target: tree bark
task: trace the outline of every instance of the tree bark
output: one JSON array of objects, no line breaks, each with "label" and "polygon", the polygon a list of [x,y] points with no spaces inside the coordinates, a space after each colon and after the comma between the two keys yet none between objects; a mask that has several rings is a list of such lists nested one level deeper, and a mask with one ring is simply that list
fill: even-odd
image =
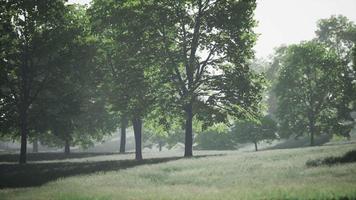
[{"label": "tree bark", "polygon": [[314,123],[310,123],[310,146],[314,146],[315,144],[314,140],[315,128]]},{"label": "tree bark", "polygon": [[314,115],[315,114],[311,113],[309,115],[309,124],[310,140],[310,146],[314,146],[315,145],[314,141],[315,129],[315,122]]},{"label": "tree bark", "polygon": [[33,153],[38,153],[38,138],[36,138],[38,137],[34,138],[33,145]]},{"label": "tree bark", "polygon": [[254,142],[255,150],[255,151],[259,151],[258,150],[257,142]]},{"label": "tree bark", "polygon": [[132,121],[134,130],[135,144],[136,153],[135,151],[135,158],[136,160],[140,160],[144,159],[142,157],[142,122],[141,118],[137,117],[133,118]]},{"label": "tree bark", "polygon": [[23,108],[21,108],[20,115],[20,119],[21,143],[20,154],[19,163],[21,164],[25,164],[27,160],[27,144],[28,128],[27,119],[28,121],[27,109]]},{"label": "tree bark", "polygon": [[120,144],[120,153],[125,153],[126,143],[126,133],[127,121],[124,117],[121,121],[121,129]]},{"label": "tree bark", "polygon": [[65,155],[69,155],[70,153],[70,144],[69,139],[66,139],[65,142],[65,146],[64,151]]},{"label": "tree bark", "polygon": [[[29,102],[30,96],[29,75],[30,77],[29,68],[28,64],[29,62],[29,52],[28,43],[29,39],[27,30],[26,27],[23,33],[25,38],[25,45],[24,50],[22,56],[22,64],[20,68],[20,88],[19,101],[18,108],[20,121],[21,143],[20,154],[19,163],[21,164],[25,164],[27,160],[27,139],[29,130],[28,129],[28,116]],[[27,21],[27,17],[25,13],[24,20]]]},{"label": "tree bark", "polygon": [[186,115],[185,132],[185,150],[184,157],[189,157],[193,156],[192,146],[193,144],[192,124],[193,118],[193,112],[192,105],[191,103],[187,105],[185,109]]}]

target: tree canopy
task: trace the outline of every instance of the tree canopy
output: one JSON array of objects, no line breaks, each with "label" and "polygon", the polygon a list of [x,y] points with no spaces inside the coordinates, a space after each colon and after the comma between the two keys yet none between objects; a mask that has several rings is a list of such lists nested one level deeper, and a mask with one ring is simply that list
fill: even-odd
[{"label": "tree canopy", "polygon": [[290,46],[286,52],[284,61],[275,90],[278,100],[277,115],[281,125],[281,134],[293,133],[299,135],[308,133],[310,136],[310,144],[314,145],[314,135],[322,133],[332,133],[334,128],[337,124],[336,118],[337,111],[334,103],[339,100],[341,88],[339,82],[341,78],[341,63],[335,52],[331,49],[327,49],[324,45],[314,42],[307,42]]},{"label": "tree canopy", "polygon": [[158,144],[159,150],[164,146],[169,148],[180,142],[185,143],[184,156],[193,156],[193,146],[196,139],[197,148],[234,149],[242,142],[253,142],[256,150],[259,142],[297,135],[310,135],[310,144],[314,145],[314,136],[318,134],[335,134],[349,136],[353,121],[351,114],[356,111],[356,81],[355,55],[356,25],[344,16],[334,16],[318,21],[315,39],[297,44],[279,47],[270,61],[254,60],[253,47],[258,37],[254,30],[257,23],[254,17],[256,0],[178,0],[174,1],[108,0],[93,0],[90,6],[70,4],[63,0],[9,0],[0,2],[0,136],[21,140],[20,164],[26,162],[27,141],[40,141],[48,145],[63,146],[68,154],[72,145],[89,146],[121,127],[120,152],[125,153],[126,128],[132,124],[135,138],[136,160],[142,160],[142,140],[147,143]]}]

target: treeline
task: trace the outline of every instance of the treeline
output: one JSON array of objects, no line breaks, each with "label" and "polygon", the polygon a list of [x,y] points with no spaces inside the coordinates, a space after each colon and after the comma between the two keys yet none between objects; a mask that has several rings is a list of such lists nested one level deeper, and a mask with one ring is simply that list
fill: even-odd
[{"label": "treeline", "polygon": [[0,2],[1,80],[1,134],[21,139],[20,163],[26,163],[26,146],[28,138],[50,145],[64,145],[68,154],[73,144],[89,145],[92,141],[99,140],[120,126],[124,136],[126,127],[132,125],[134,130],[136,149],[136,159],[142,159],[142,139],[143,119],[157,129],[162,126],[167,130],[175,123],[184,129],[185,156],[192,156],[193,136],[193,121],[200,120],[207,127],[215,122],[227,122],[229,117],[241,117],[247,114],[252,115],[259,111],[263,77],[249,70],[248,62],[253,56],[252,47],[257,37],[252,30],[256,23],[252,16],[257,3],[249,0],[228,1],[135,1],[94,0],[89,8],[77,5],[69,5],[61,0],[45,0],[41,1],[29,0],[8,0]]},{"label": "treeline", "polygon": [[[234,136],[223,142],[250,141],[256,144],[260,141],[288,136],[292,134],[312,134],[327,133],[347,135],[351,126],[341,122],[349,120],[351,111],[355,109],[355,66],[351,60],[355,54],[355,25],[343,17],[334,17],[320,22],[318,36],[315,40],[279,49],[265,72],[261,73],[251,69],[254,53],[252,49],[257,37],[253,30],[256,25],[253,15],[257,3],[251,0],[227,1],[202,0],[190,1],[93,0],[89,7],[68,4],[62,0],[6,0],[0,2],[0,136],[21,140],[20,163],[26,163],[27,140],[53,146],[65,146],[65,152],[69,153],[72,145],[89,146],[121,127],[120,152],[125,152],[126,128],[133,125],[137,160],[142,160],[142,140],[151,140],[161,146],[166,145],[170,146],[182,141],[185,145],[185,157],[193,156],[194,137],[199,141],[209,141],[213,137],[206,133],[217,128]],[[195,137],[192,130],[200,134]],[[270,110],[266,112],[266,104]]]},{"label": "treeline", "polygon": [[305,136],[309,137],[311,146],[315,145],[315,136],[323,134],[331,136],[336,134],[350,139],[352,130],[355,126],[356,118],[356,49],[355,45],[356,39],[356,25],[344,16],[331,16],[330,18],[319,20],[317,24],[316,37],[310,41],[304,41],[300,43],[276,48],[275,53],[267,60],[256,60],[250,65],[252,69],[265,75],[268,85],[263,101],[268,115],[258,121],[244,120],[236,121],[230,128],[222,126],[223,128],[210,127],[210,129],[197,136],[198,147],[205,149],[233,149],[238,147],[239,143],[247,142],[254,143],[256,151],[258,150],[257,144],[261,141],[270,141],[275,139]]}]

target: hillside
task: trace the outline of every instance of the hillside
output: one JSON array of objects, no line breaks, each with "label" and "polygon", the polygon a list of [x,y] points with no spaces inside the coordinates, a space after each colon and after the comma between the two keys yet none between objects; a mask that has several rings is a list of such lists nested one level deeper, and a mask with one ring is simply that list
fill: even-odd
[{"label": "hillside", "polygon": [[[135,155],[101,155],[79,159],[71,159],[62,161],[68,166],[72,163],[76,163],[76,166],[85,171],[86,167],[110,160],[111,168],[94,170],[90,173],[64,178],[49,182],[40,187],[5,189],[0,190],[0,199],[52,199],[56,200],[67,199],[155,199],[279,199],[356,199],[356,162],[308,167],[305,162],[332,156],[340,156],[356,148],[356,144],[345,144],[316,147],[276,150],[269,150],[257,152],[196,152],[196,154],[204,154],[209,156],[186,159],[179,158],[179,153],[147,154],[143,157],[150,158],[142,163],[136,163],[127,159],[131,159]],[[39,165],[48,161],[34,162],[28,165]],[[26,172],[31,173],[30,168],[21,168]],[[12,171],[13,175],[20,172],[18,171]],[[1,164],[2,169],[7,164]],[[50,171],[55,169],[46,169]]]}]

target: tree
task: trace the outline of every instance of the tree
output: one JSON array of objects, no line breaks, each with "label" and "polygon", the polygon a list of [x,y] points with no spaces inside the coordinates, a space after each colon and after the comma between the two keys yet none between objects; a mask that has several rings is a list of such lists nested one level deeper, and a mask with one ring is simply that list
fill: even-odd
[{"label": "tree", "polygon": [[134,129],[136,154],[136,160],[142,160],[142,123],[143,119],[151,109],[154,102],[156,85],[158,78],[161,74],[157,70],[157,64],[152,52],[156,43],[148,37],[152,32],[149,25],[151,18],[151,13],[146,9],[144,1],[109,1],[95,0],[90,9],[91,17],[94,29],[103,40],[103,52],[102,63],[106,68],[109,92],[113,111],[120,112],[123,117],[131,120]]},{"label": "tree", "polygon": [[340,99],[340,86],[339,82],[341,78],[340,69],[340,62],[335,52],[316,42],[305,42],[298,45],[291,45],[286,51],[278,81],[275,88],[278,103],[277,114],[280,124],[282,134],[287,134],[294,133],[298,135],[309,133],[310,137],[310,145],[314,145],[314,135],[320,133],[327,133],[331,134],[333,132],[332,128],[338,122],[334,120],[336,115],[336,109],[333,104]]},{"label": "tree", "polygon": [[[66,5],[67,11],[64,16],[63,27],[60,31],[63,39],[57,62],[61,67],[56,70],[55,76],[44,90],[39,97],[37,102],[33,105],[33,109],[38,112],[37,116],[34,116],[33,121],[37,126],[34,131],[44,133],[49,132],[61,140],[54,140],[54,145],[64,145],[65,153],[69,154],[71,145],[79,144],[82,146],[87,146],[92,144],[92,140],[100,140],[104,135],[113,131],[116,127],[112,122],[114,118],[108,111],[106,107],[106,100],[100,87],[103,78],[95,64],[94,59],[97,53],[97,40],[90,35],[89,22],[86,14],[85,7],[77,5]],[[48,134],[43,135],[48,137]],[[35,122],[42,121],[39,123]]]},{"label": "tree", "polygon": [[[252,30],[255,24],[253,17],[253,11],[256,5],[254,1],[243,0],[239,1],[176,1],[172,2],[162,1],[104,1],[96,0],[91,8],[95,29],[100,31],[111,45],[107,58],[110,68],[115,69],[120,78],[115,78],[116,82],[114,86],[121,86],[117,90],[125,93],[117,96],[122,100],[126,95],[126,103],[113,103],[121,106],[120,110],[129,108],[127,114],[134,116],[132,121],[138,137],[141,129],[139,125],[153,103],[158,102],[163,98],[156,94],[161,94],[158,90],[167,89],[165,93],[175,97],[173,101],[185,114],[185,156],[192,156],[193,135],[192,133],[193,119],[201,107],[214,107],[215,111],[226,106],[230,109],[239,107],[239,110],[248,110],[257,98],[253,97],[256,93],[248,91],[249,88],[254,91],[258,84],[248,82],[252,75],[249,70],[247,60],[253,57],[252,47],[256,37]],[[224,87],[226,81],[230,83],[229,87]],[[211,115],[216,115],[212,111]]]},{"label": "tree", "polygon": [[[4,110],[1,121],[5,123],[5,127],[12,132],[21,132],[21,147],[19,163],[26,163],[27,138],[29,133],[29,116],[31,112],[31,106],[37,98],[39,94],[45,87],[50,79],[53,72],[57,66],[54,61],[56,57],[60,39],[58,32],[61,28],[61,23],[65,10],[64,1],[60,0],[53,0],[35,1],[22,0],[18,1],[3,1],[0,3],[1,15],[0,36],[1,46],[1,72],[2,76],[1,89],[1,98],[2,104],[1,109]],[[14,111],[11,115],[8,113]]]},{"label": "tree", "polygon": [[[213,107],[221,109],[227,104],[229,108],[239,108],[239,110],[247,110],[251,105],[252,101],[251,95],[256,95],[252,92],[246,92],[246,96],[242,94],[244,89],[247,90],[253,88],[253,84],[249,82],[250,73],[248,67],[247,60],[253,57],[252,47],[256,37],[252,29],[255,24],[253,17],[253,12],[256,6],[255,1],[239,0],[241,1],[219,1],[203,0],[189,1],[182,0],[169,2],[165,1],[155,1],[152,6],[152,19],[156,20],[155,23],[149,23],[155,25],[156,33],[153,40],[159,42],[161,51],[158,51],[160,57],[164,58],[162,66],[162,72],[166,72],[175,91],[176,102],[184,112],[185,118],[185,151],[184,156],[189,157],[193,155],[192,149],[193,143],[193,117],[202,111],[198,108],[205,107]],[[224,87],[226,82],[233,83],[228,87]],[[242,83],[238,81],[242,79]]]},{"label": "tree", "polygon": [[277,125],[276,123],[270,116],[266,115],[266,116],[259,118],[261,119],[253,120],[244,120],[236,122],[231,131],[233,136],[232,135],[234,143],[251,142],[253,143],[255,147],[255,151],[258,151],[258,143],[262,141],[270,141],[278,138],[277,135]]},{"label": "tree", "polygon": [[340,15],[338,16],[332,16],[327,19],[323,19],[318,22],[318,28],[316,32],[318,41],[324,44],[329,48],[334,50],[342,63],[342,68],[340,72],[342,76],[339,83],[337,83],[341,86],[341,91],[342,91],[340,100],[336,102],[337,112],[337,119],[340,123],[335,126],[335,131],[339,134],[350,138],[351,125],[347,125],[344,123],[352,121],[352,117],[350,115],[351,111],[356,111],[356,84],[354,83],[356,75],[356,70],[352,64],[352,51],[355,47],[356,37],[356,26],[353,22],[349,21],[346,17]]},{"label": "tree", "polygon": [[221,124],[215,124],[206,130],[199,134],[198,134],[196,139],[198,146],[200,149],[213,150],[229,150],[234,149],[236,148],[236,144],[233,139],[231,133],[228,128],[225,124],[219,123]]}]

